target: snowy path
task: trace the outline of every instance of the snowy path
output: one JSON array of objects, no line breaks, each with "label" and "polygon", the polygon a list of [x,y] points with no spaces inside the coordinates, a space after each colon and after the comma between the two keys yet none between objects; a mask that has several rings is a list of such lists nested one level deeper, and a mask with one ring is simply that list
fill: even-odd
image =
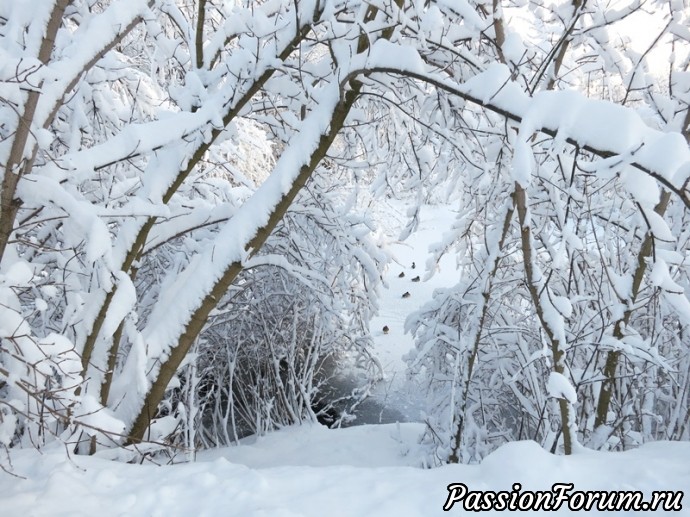
[{"label": "snowy path", "polygon": [[[435,289],[454,285],[458,280],[454,257],[445,255],[440,263],[433,268],[433,275],[429,275],[427,268],[430,246],[437,244],[453,222],[454,215],[448,206],[422,206],[420,227],[404,242],[394,241],[387,248],[394,258],[384,276],[385,287],[381,289],[378,315],[372,319],[371,328],[375,343],[375,349],[384,369],[386,380],[377,386],[373,394],[374,400],[403,416],[403,421],[419,421],[423,403],[423,389],[406,379],[406,364],[402,358],[414,347],[412,336],[404,332],[405,322],[409,314],[417,310],[425,303],[430,300]],[[388,226],[386,231],[392,236],[398,235],[404,216],[392,205],[388,213],[399,215],[381,223]],[[377,423],[369,415],[360,415],[358,419],[361,423]],[[388,333],[384,333],[383,328],[388,326]]]}]

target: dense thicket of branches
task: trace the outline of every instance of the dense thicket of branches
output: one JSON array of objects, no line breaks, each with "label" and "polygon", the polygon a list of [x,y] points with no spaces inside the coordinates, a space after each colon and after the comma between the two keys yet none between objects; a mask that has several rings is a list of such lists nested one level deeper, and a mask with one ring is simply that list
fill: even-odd
[{"label": "dense thicket of branches", "polygon": [[[6,447],[41,444],[55,436],[78,443],[81,451],[150,440],[188,445],[228,443],[238,431],[258,431],[310,417],[326,361],[356,355],[376,377],[367,328],[385,258],[371,241],[372,223],[357,213],[371,194],[406,195],[415,205],[436,200],[458,202],[459,216],[453,233],[443,237],[436,252],[458,254],[459,284],[441,292],[408,323],[418,340],[410,371],[423,376],[429,387],[428,435],[438,461],[474,461],[507,439],[534,438],[551,450],[570,452],[579,444],[619,449],[650,439],[688,439],[689,388],[687,268],[690,155],[690,39],[687,0],[633,1],[614,10],[605,2],[581,0],[530,3],[475,0],[459,2],[312,0],[296,1],[44,0],[31,4],[5,1],[0,8],[0,442]],[[648,50],[638,54],[616,35],[616,27],[634,17],[660,27]],[[667,61],[662,70],[648,68],[661,55]],[[406,233],[415,229],[415,210]]]}]

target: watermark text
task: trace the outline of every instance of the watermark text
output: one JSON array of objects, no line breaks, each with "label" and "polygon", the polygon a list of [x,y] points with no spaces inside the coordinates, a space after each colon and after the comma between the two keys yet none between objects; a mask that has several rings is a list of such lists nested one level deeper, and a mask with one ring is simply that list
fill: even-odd
[{"label": "watermark text", "polygon": [[641,491],[575,491],[573,483],[554,483],[549,491],[536,491],[522,490],[521,483],[513,483],[511,491],[471,491],[464,483],[452,483],[447,486],[448,495],[442,510],[449,511],[457,504],[467,511],[487,511],[491,510],[532,511],[544,510],[553,512],[565,506],[571,511],[588,511],[594,509],[601,511],[654,511],[658,510],[669,511],[678,511],[682,509],[682,499],[685,494],[681,491],[654,491],[650,500],[645,500],[644,495]]}]

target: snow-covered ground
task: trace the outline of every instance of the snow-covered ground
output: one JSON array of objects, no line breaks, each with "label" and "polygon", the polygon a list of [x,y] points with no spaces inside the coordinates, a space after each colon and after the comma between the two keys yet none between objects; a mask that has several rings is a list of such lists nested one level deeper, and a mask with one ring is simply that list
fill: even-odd
[{"label": "snow-covered ground", "polygon": [[[455,220],[455,214],[451,206],[443,205],[434,206],[422,205],[420,212],[419,223],[414,232],[405,240],[398,239],[409,219],[405,202],[388,199],[380,202],[372,216],[382,230],[380,242],[392,259],[383,275],[383,286],[379,292],[379,314],[372,319],[370,327],[375,347],[375,353],[383,368],[384,380],[374,386],[369,398],[358,406],[355,415],[355,420],[347,425],[405,422],[419,422],[424,408],[424,388],[406,376],[407,365],[403,357],[414,347],[413,337],[405,331],[405,322],[409,314],[417,310],[425,303],[430,300],[435,289],[454,285],[459,279],[454,257],[450,254],[444,255],[437,264],[428,250],[436,246]],[[332,386],[336,395],[345,396],[362,381],[357,376],[346,372],[343,376],[334,380]]]},{"label": "snow-covered ground", "polygon": [[[554,483],[574,483],[571,492],[587,490],[640,490],[650,502],[653,490],[690,490],[690,443],[652,443],[626,453],[605,453],[586,451],[571,457],[553,456],[531,441],[508,444],[486,458],[481,465],[455,465],[425,470],[418,441],[424,425],[418,422],[424,396],[405,378],[403,357],[413,345],[411,337],[403,332],[405,317],[430,298],[434,288],[457,282],[453,258],[444,258],[430,277],[425,270],[429,246],[439,241],[452,222],[452,209],[424,207],[419,230],[405,242],[390,241],[388,248],[395,258],[385,277],[387,287],[381,291],[381,311],[371,324],[377,348],[387,379],[379,385],[372,398],[382,407],[394,409],[405,423],[397,424],[363,425],[337,430],[307,424],[284,429],[265,437],[245,439],[240,446],[198,453],[196,462],[164,466],[126,464],[101,458],[68,455],[66,449],[54,446],[40,454],[33,450],[13,451],[13,475],[0,472],[0,516],[241,516],[416,516],[443,515],[443,507],[449,495],[448,484],[461,483],[470,491],[508,491],[518,499],[527,490],[550,491]],[[473,500],[469,494],[451,507],[450,514],[464,515],[463,503]],[[683,509],[675,515],[690,515],[690,501],[683,501]],[[400,229],[394,217],[388,229],[392,235]],[[565,502],[557,513],[565,515],[573,514]],[[609,512],[595,510],[590,514],[603,515]],[[398,224],[405,218],[398,210]],[[492,515],[500,512],[488,511],[481,514]]]},{"label": "snow-covered ground", "polygon": [[386,226],[386,231],[393,239],[385,246],[393,258],[384,276],[385,288],[381,290],[379,315],[372,319],[371,327],[377,354],[385,371],[385,381],[379,384],[373,394],[373,398],[387,408],[394,409],[406,421],[419,421],[423,405],[423,391],[413,380],[406,378],[404,357],[413,347],[412,335],[405,333],[405,321],[409,314],[431,299],[434,290],[440,287],[448,287],[458,282],[454,258],[450,255],[444,256],[438,264],[430,262],[429,248],[438,243],[454,221],[455,215],[449,206],[421,206],[419,225],[413,234],[403,241],[394,240],[400,233],[406,220],[403,203],[388,202],[386,208],[387,221],[379,221]]},{"label": "snow-covered ground", "polygon": [[[521,490],[550,490],[554,483],[574,483],[573,490],[641,490],[648,502],[653,490],[681,490],[690,488],[690,443],[651,443],[637,450],[617,454],[592,452],[568,457],[550,455],[533,442],[520,442],[506,445],[491,455],[480,465],[455,465],[434,469],[416,468],[416,439],[421,424],[364,425],[332,431],[316,425],[295,426],[241,446],[200,454],[197,462],[170,466],[133,465],[91,457],[67,457],[64,449],[52,449],[41,455],[33,451],[19,451],[14,460],[14,472],[26,480],[0,473],[0,514],[4,516],[236,516],[240,517],[261,516],[389,516],[393,517],[442,515],[449,484],[464,483],[470,491],[513,491],[513,483],[521,483]],[[449,515],[466,514],[460,501],[452,507]],[[683,509],[675,515],[690,515],[690,502],[684,501]],[[566,516],[572,513],[565,504],[557,513]],[[482,512],[481,515],[495,515],[500,512]],[[592,516],[611,513],[593,511]]]}]

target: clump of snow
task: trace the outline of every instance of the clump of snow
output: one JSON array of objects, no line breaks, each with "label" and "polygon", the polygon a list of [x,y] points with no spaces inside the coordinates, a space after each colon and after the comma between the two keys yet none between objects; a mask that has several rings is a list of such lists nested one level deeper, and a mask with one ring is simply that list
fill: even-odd
[{"label": "clump of snow", "polygon": [[33,277],[33,272],[29,264],[22,260],[18,260],[8,267],[5,275],[5,282],[12,285],[23,286],[28,284]]},{"label": "clump of snow", "polygon": [[117,287],[111,304],[103,325],[103,335],[110,336],[114,333],[117,327],[131,309],[136,304],[136,294],[134,286],[129,276],[120,270],[119,272],[114,273],[118,281]]},{"label": "clump of snow", "polygon": [[86,433],[92,436],[97,436],[100,432],[122,434],[125,430],[125,426],[123,422],[115,417],[110,409],[103,407],[95,398],[90,395],[83,395],[81,399],[81,403],[75,414],[75,420],[84,424]]},{"label": "clump of snow", "polygon": [[577,401],[577,394],[575,389],[565,376],[557,372],[551,372],[547,384],[547,389],[550,396],[561,399],[565,399],[574,405]]},{"label": "clump of snow", "polygon": [[552,302],[554,306],[565,318],[569,318],[572,314],[573,309],[572,304],[568,298],[560,296],[552,296]]},{"label": "clump of snow", "polygon": [[676,284],[671,277],[668,267],[665,261],[659,258],[655,262],[649,277],[651,284],[660,287],[666,291],[678,293],[684,293],[683,288]]},{"label": "clump of snow", "polygon": [[647,210],[643,209],[644,215],[650,230],[655,239],[667,242],[675,242],[676,239],[664,219],[659,214],[652,210]]}]

